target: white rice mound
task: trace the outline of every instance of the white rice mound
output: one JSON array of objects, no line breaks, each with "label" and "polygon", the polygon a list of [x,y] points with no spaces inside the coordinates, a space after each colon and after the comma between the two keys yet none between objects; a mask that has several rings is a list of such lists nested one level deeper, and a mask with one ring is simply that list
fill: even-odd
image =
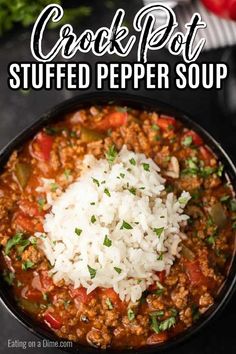
[{"label": "white rice mound", "polygon": [[105,159],[97,159],[91,155],[86,155],[83,161],[82,175],[54,200],[48,190],[47,199],[51,204],[51,211],[45,217],[44,226],[45,234],[36,234],[40,239],[41,247],[52,266],[51,274],[55,283],[63,279],[66,284],[73,284],[75,288],[82,286],[87,288],[87,294],[97,287],[112,288],[119,294],[121,300],[136,302],[150,285],[155,282],[161,287],[156,273],[165,270],[167,274],[181,249],[181,241],[185,236],[179,228],[186,223],[188,216],[183,214],[183,210],[190,198],[189,192],[185,192],[177,199],[174,193],[165,193],[165,181],[160,174],[160,169],[154,162],[143,154],[138,154],[130,151],[124,146],[112,164]]}]

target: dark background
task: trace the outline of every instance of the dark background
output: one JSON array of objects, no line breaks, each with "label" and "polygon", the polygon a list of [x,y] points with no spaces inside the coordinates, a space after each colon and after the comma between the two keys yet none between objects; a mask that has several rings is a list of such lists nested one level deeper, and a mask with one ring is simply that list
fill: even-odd
[{"label": "dark background", "polygon": [[[142,86],[138,94],[142,96],[152,97],[172,105],[186,112],[210,132],[230,154],[231,158],[236,162],[236,63],[235,48],[226,48],[202,53],[197,61],[204,61],[214,62],[227,61],[230,68],[230,74],[221,91],[200,89],[179,91],[173,87],[169,90],[146,91]],[[10,141],[16,134],[56,104],[80,93],[75,91],[70,92],[65,90],[59,91],[10,91],[7,85],[7,68],[10,62],[33,60],[29,49],[31,30],[18,29],[0,39],[0,148]],[[199,353],[206,354],[231,354],[236,353],[235,322],[236,301],[234,296],[222,314],[198,335],[174,350],[167,353],[195,354]],[[28,352],[41,353],[61,353],[56,349],[9,349],[7,343],[8,339],[25,341],[38,339],[21,326],[17,321],[10,316],[0,304],[0,353],[24,353]],[[78,27],[77,34],[86,28],[95,29],[104,25],[109,25],[116,9],[105,10],[101,2],[96,1],[92,3],[95,8],[90,18],[83,24]],[[131,30],[133,16],[142,4],[142,1],[119,1],[119,6],[126,9],[126,21]],[[175,62],[182,58],[172,56],[164,50],[150,53],[149,61],[168,62],[173,69]],[[75,60],[82,61],[89,61],[93,67],[96,60],[95,56],[91,54],[79,54]],[[57,30],[48,33],[46,46],[50,47],[56,41]],[[137,52],[133,51],[126,60],[135,61]],[[101,59],[117,61],[121,59],[114,56]],[[90,92],[96,90],[91,86]],[[127,92],[133,92],[130,88]]]}]

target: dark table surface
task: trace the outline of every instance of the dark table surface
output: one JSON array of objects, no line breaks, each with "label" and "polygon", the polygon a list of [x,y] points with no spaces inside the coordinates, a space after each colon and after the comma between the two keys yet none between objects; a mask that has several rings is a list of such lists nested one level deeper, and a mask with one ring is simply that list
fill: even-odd
[{"label": "dark table surface", "polygon": [[[57,103],[79,94],[79,92],[62,90],[63,91],[32,91],[26,92],[9,90],[7,83],[7,67],[10,62],[32,60],[29,47],[30,35],[30,30],[21,30],[4,37],[0,42],[0,149],[20,131],[39,116]],[[138,95],[152,97],[172,105],[187,112],[214,136],[230,154],[234,161],[236,161],[236,114],[229,114],[228,100],[222,100],[223,92],[228,97],[228,89],[227,82],[224,91],[198,89],[194,91],[188,90],[179,91],[174,88],[167,90],[148,91],[141,87]],[[167,353],[198,354],[231,354],[236,353],[235,324],[236,300],[234,295],[222,314],[199,334],[178,348]],[[46,353],[59,354],[59,349],[46,348],[22,349],[19,341],[16,348],[9,347],[9,340],[28,341],[39,341],[34,335],[30,333],[8,314],[6,310],[0,304],[0,321],[1,325],[0,334],[0,353],[20,353],[33,352],[37,354]],[[94,14],[86,23],[79,28],[79,32],[84,27],[96,28],[109,22],[113,15],[113,10],[105,11],[100,7],[96,7],[96,22]],[[202,53],[198,61],[220,61],[227,56],[231,49],[229,48]],[[181,59],[170,56],[165,50],[150,54],[149,60],[161,62],[166,61],[173,67],[176,61]],[[141,1],[120,1],[121,5],[127,10],[127,21],[131,21],[135,12],[140,7]],[[80,54],[76,59],[80,61],[89,61],[93,67],[96,60],[95,56]],[[56,39],[56,32],[52,32],[47,35],[47,45],[49,46]],[[135,54],[133,51],[129,57],[130,62],[135,60]],[[118,58],[106,58],[106,60],[118,60]],[[89,89],[90,93],[95,90],[93,86]],[[234,90],[233,97],[236,102],[236,94]],[[127,92],[133,92],[129,88]]]}]

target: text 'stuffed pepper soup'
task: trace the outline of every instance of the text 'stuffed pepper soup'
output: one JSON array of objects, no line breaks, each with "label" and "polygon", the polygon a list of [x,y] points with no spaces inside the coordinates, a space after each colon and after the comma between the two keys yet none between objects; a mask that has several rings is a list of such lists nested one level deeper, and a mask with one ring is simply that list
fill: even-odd
[{"label": "text 'stuffed pepper soup'", "polygon": [[44,128],[30,141],[12,154],[0,177],[0,223],[1,271],[17,302],[23,310],[47,326],[60,337],[101,348],[129,348],[162,343],[191,326],[213,304],[226,277],[233,257],[236,223],[236,204],[232,187],[224,176],[224,167],[196,132],[187,128],[173,117],[111,105],[83,109],[67,115],[56,123]]}]

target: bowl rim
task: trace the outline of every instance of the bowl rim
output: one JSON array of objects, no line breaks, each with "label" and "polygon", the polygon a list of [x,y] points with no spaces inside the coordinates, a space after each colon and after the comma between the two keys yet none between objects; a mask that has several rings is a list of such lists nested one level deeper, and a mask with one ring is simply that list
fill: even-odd
[{"label": "bowl rim", "polygon": [[[213,151],[226,167],[228,177],[235,192],[236,186],[236,169],[231,159],[226,151],[222,148],[221,144],[217,141],[202,127],[195,121],[191,119],[189,114],[164,102],[139,95],[117,92],[104,91],[102,92],[80,94],[72,98],[68,99],[53,107],[23,130],[4,147],[0,150],[0,170],[4,167],[11,153],[18,148],[29,139],[33,137],[36,132],[49,123],[57,121],[65,114],[71,111],[88,106],[94,105],[113,104],[119,104],[141,109],[160,112],[172,115],[183,123],[187,127],[194,130],[202,136],[204,141]],[[206,313],[202,315],[200,320],[182,333],[164,343],[150,346],[124,350],[128,352],[140,354],[159,352],[169,349],[181,344],[200,331],[222,311],[232,296],[236,288],[236,257],[234,253],[229,272],[224,284],[217,297],[214,304]],[[33,334],[42,339],[60,343],[69,341],[58,337],[51,331],[37,321],[33,319],[18,308],[16,302],[9,296],[7,286],[0,285],[0,300],[9,313]],[[101,353],[101,349],[83,345],[74,342],[71,348],[59,348],[68,352],[79,352],[89,354]],[[109,354],[120,353],[123,349],[118,349],[108,348],[102,352]]]}]

